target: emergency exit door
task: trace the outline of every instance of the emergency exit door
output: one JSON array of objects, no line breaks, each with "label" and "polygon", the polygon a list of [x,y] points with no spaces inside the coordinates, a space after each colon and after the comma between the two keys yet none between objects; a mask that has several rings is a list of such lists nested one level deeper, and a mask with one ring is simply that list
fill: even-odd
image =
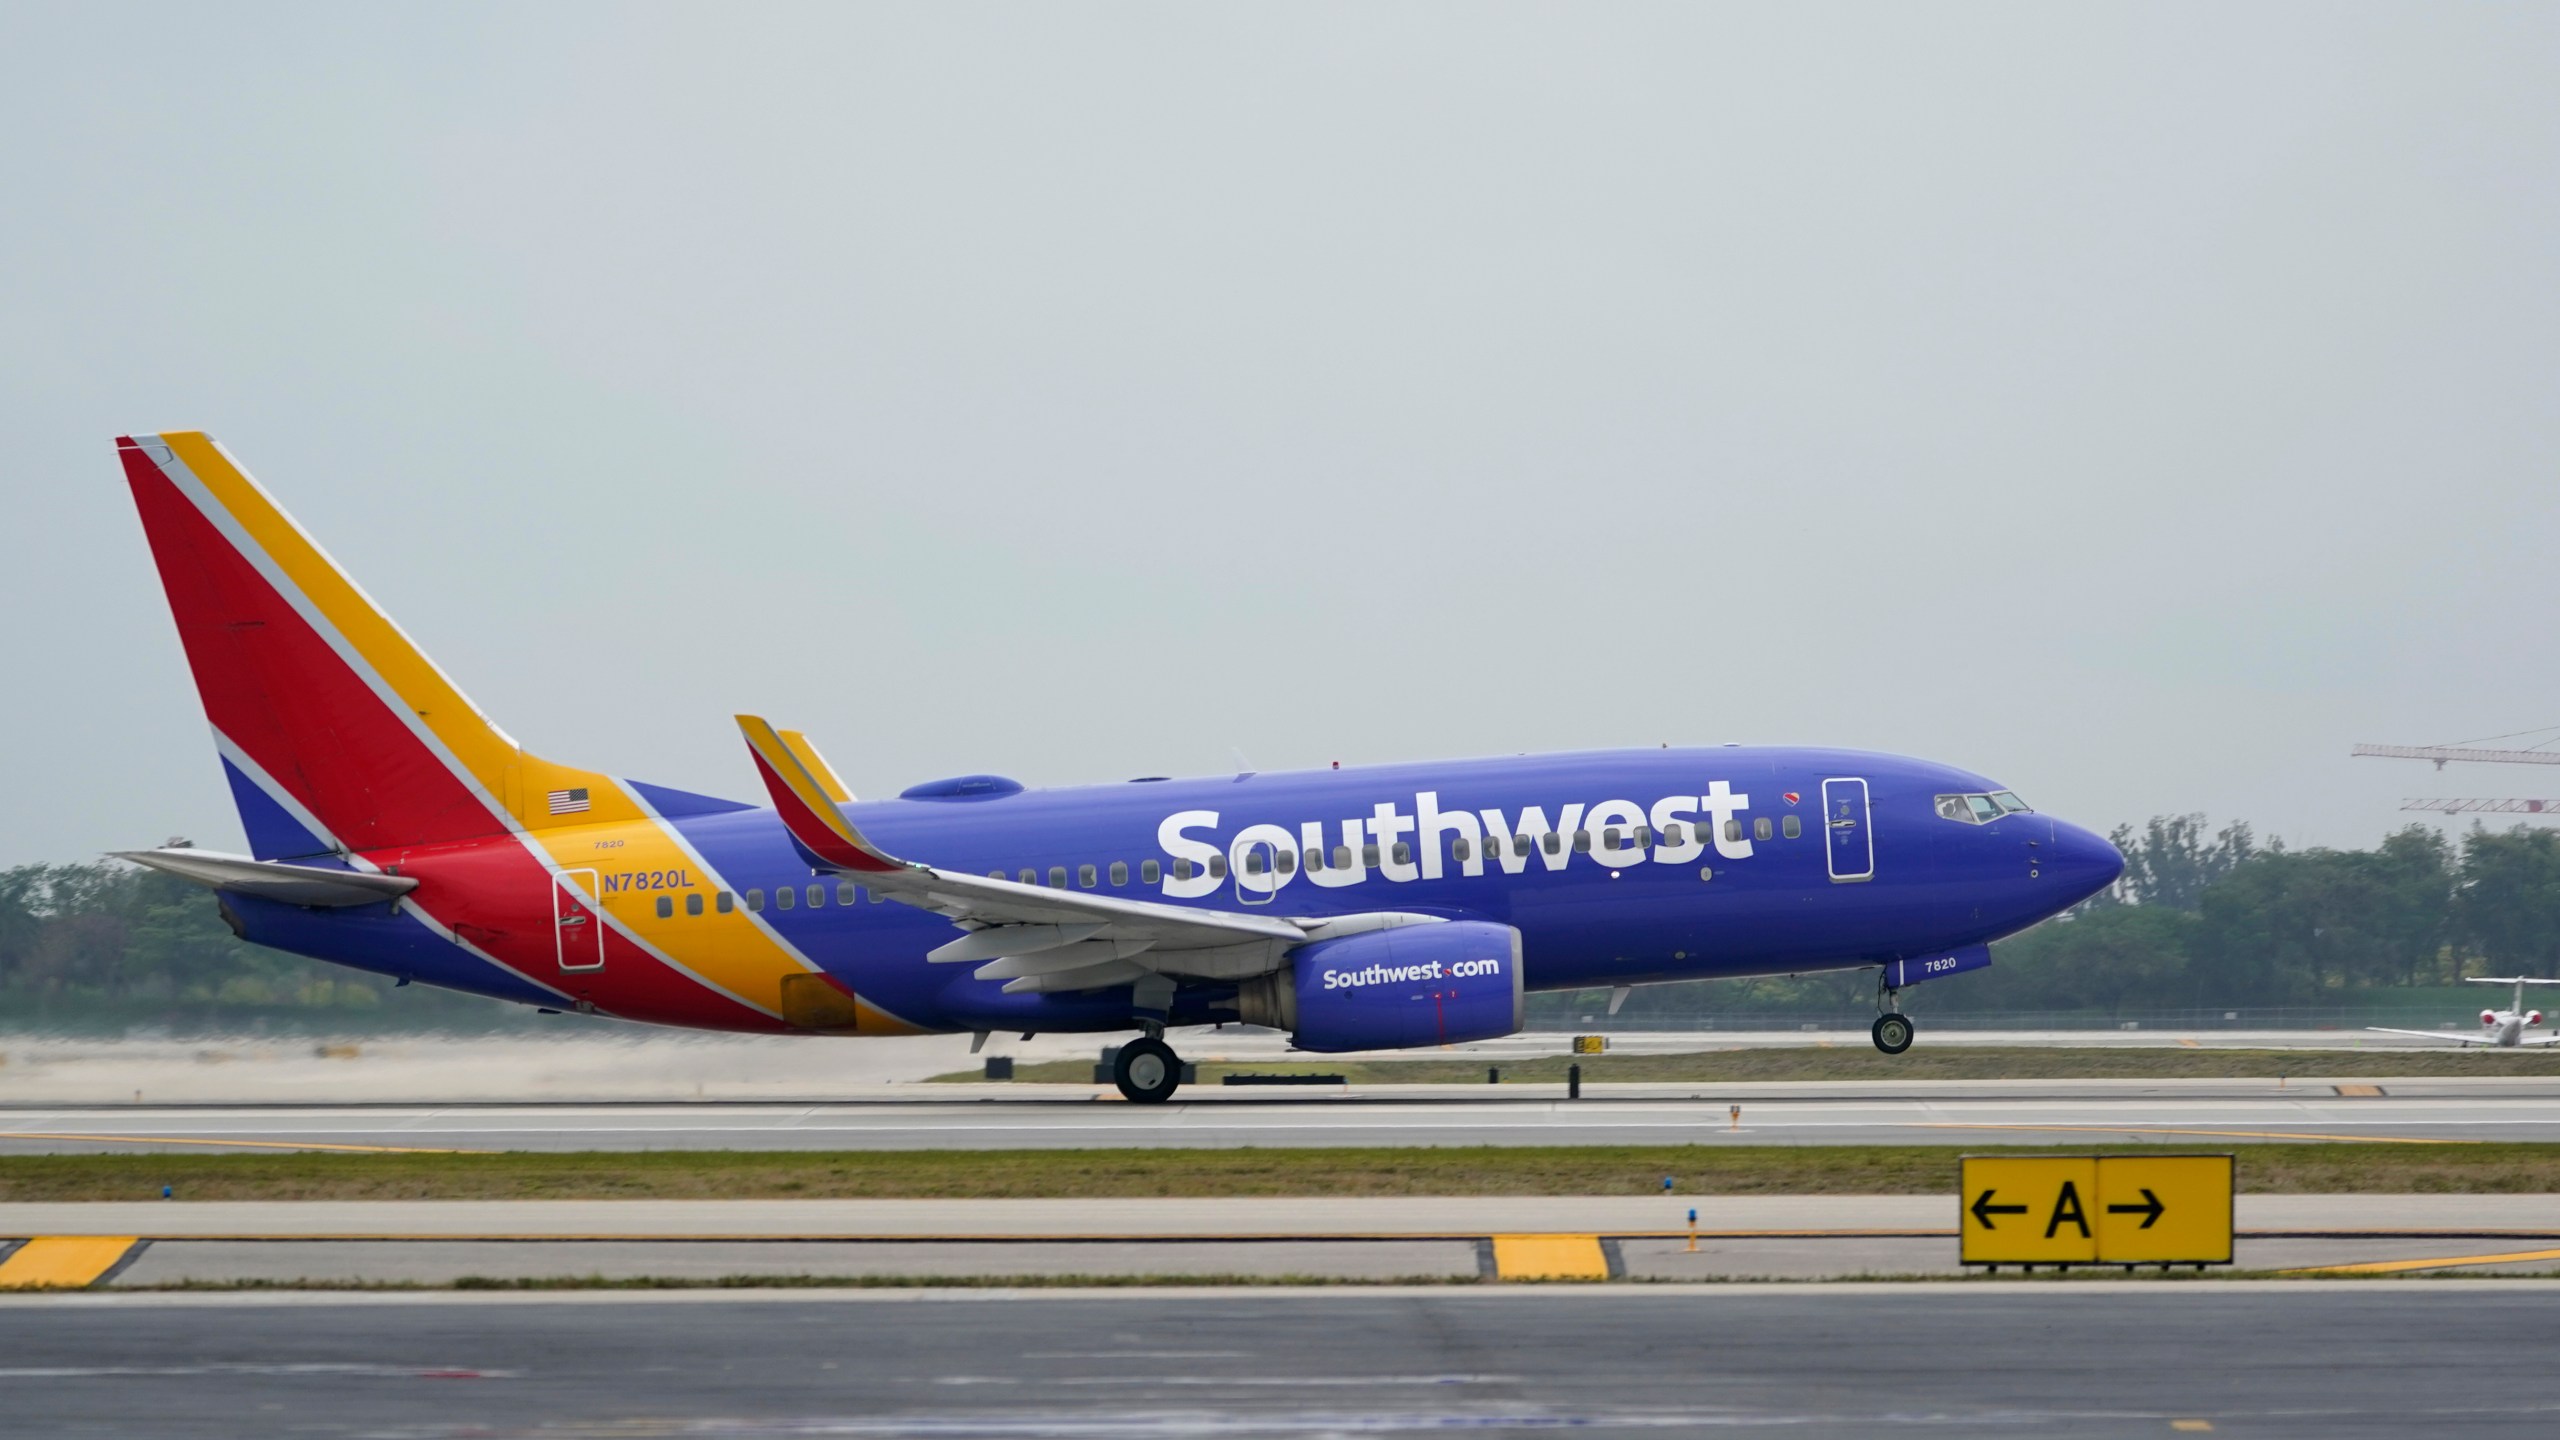
[{"label": "emergency exit door", "polygon": [[604,963],[604,927],[594,900],[599,875],[592,868],[555,871],[551,882],[558,967],[563,972],[583,972],[599,970]]}]

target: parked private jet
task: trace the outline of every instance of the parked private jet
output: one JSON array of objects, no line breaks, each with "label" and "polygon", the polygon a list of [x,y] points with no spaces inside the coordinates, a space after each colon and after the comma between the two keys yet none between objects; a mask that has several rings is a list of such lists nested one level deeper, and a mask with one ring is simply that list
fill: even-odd
[{"label": "parked private jet", "polygon": [[2527,985],[2560,985],[2560,979],[2517,977],[2471,977],[2468,982],[2514,986],[2510,1010],[2483,1009],[2478,1016],[2483,1033],[2474,1036],[2454,1032],[2365,1027],[2374,1032],[2450,1041],[2465,1046],[2481,1045],[2508,1048],[2560,1043],[2560,1035],[2526,1036],[2524,1030],[2542,1025],[2543,1012],[2525,1010],[2524,996]]},{"label": "parked private jet", "polygon": [[[1901,989],[1989,964],[1988,943],[2060,912],[2112,883],[2123,859],[2100,835],[2040,813],[1994,780],[1943,764],[1857,751],[1732,746],[1545,755],[1032,790],[999,775],[960,775],[858,803],[804,735],[737,717],[768,805],[752,805],[556,763],[533,755],[493,724],[218,444],[199,432],[118,439],[117,445],[246,834],[248,855],[169,847],[125,856],[212,889],[234,933],[258,944],[397,977],[534,1005],[671,1025],[797,1034],[1140,1032],[1118,1051],[1116,1083],[1132,1101],[1164,1101],[1182,1081],[1167,1030],[1239,1022],[1282,1029],[1309,1052],[1430,1046],[1514,1033],[1529,991],[1862,968],[1878,974],[1874,1044],[1898,1054],[1913,1040]],[[1322,674],[1273,675],[1264,698],[1333,705]],[[1360,704],[1448,704],[1446,693],[1363,694]]]}]

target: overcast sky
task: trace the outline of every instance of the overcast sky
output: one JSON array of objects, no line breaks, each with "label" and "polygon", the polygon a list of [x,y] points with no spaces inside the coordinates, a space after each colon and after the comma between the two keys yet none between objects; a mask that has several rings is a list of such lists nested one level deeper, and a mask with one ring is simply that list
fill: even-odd
[{"label": "overcast sky", "polygon": [[754,797],[733,711],[808,729],[861,794],[981,769],[1040,783],[1667,742],[1838,743],[1970,765],[2090,825],[2199,809],[2307,843],[2369,844],[2408,795],[2560,795],[2560,772],[2349,760],[2352,741],[2441,742],[2559,722],[2560,7],[2544,5],[567,6],[0,6],[0,766],[0,864],[77,859],[178,834],[233,849],[241,836],[110,443],[115,433],[201,427],[219,436],[492,715],[538,753],[664,784]]}]

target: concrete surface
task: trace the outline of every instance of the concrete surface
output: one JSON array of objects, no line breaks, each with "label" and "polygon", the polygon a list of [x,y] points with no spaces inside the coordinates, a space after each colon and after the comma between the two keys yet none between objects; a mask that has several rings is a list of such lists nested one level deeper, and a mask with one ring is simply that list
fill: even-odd
[{"label": "concrete surface", "polygon": [[0,1373],[12,1434],[171,1437],[375,1436],[413,1440],[620,1437],[1326,1437],[1442,1431],[1635,1437],[1693,1434],[2163,1437],[2188,1431],[2307,1440],[2440,1434],[2547,1437],[2560,1427],[2560,1400],[2530,1380],[2532,1338],[2560,1330],[2560,1287],[2526,1281],[2352,1285],[2073,1285],[1846,1287],[1540,1287],[1354,1291],[689,1292],[348,1297],[107,1295],[0,1300]]},{"label": "concrete surface", "polygon": [[[654,1030],[562,1016],[556,1032],[473,1037],[424,1034],[343,1037],[85,1038],[0,1032],[0,1102],[70,1105],[187,1102],[420,1102],[746,1099],[827,1100],[980,1067],[968,1035],[860,1038],[756,1037]],[[1923,1015],[1921,1045],[2006,1046],[2277,1048],[2372,1050],[2448,1048],[2359,1031],[2092,1031],[1934,1032]],[[1611,1034],[1615,1053],[1671,1053],[1734,1048],[1830,1046],[1865,1051],[1867,1016],[1844,1013],[1838,1029],[1818,1032],[1685,1031]],[[1194,1061],[1304,1059],[1276,1032],[1230,1029],[1176,1031],[1177,1048]],[[1567,1053],[1568,1033],[1539,1032],[1453,1047],[1332,1058],[1514,1060]],[[983,1052],[1022,1060],[1089,1059],[1124,1035],[996,1035]]]},{"label": "concrete surface", "polygon": [[1591,1086],[1574,1102],[1557,1086],[1471,1086],[1277,1092],[1255,1088],[1195,1087],[1165,1106],[1132,1106],[1108,1088],[982,1084],[903,1088],[890,1098],[831,1103],[385,1104],[18,1106],[0,1108],[0,1154],[223,1149],[726,1150],[1626,1144],[1940,1144],[1963,1147],[2130,1140],[2560,1140],[2560,1078],[2481,1077],[2368,1081],[2376,1095],[2339,1094],[2354,1081],[1872,1081],[1701,1086]]}]

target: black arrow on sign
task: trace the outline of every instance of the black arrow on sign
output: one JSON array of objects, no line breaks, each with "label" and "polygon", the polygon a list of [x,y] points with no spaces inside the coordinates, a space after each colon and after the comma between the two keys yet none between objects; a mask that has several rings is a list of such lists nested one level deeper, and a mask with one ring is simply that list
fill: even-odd
[{"label": "black arrow on sign", "polygon": [[2165,1206],[2150,1188],[2144,1187],[2141,1191],[2146,1203],[2141,1205],[2111,1204],[2107,1207],[2110,1214],[2141,1214],[2145,1217],[2140,1228],[2150,1229],[2165,1211]]},{"label": "black arrow on sign", "polygon": [[1997,1228],[1990,1217],[1996,1214],[2027,1214],[2028,1207],[2022,1204],[2010,1205],[1991,1205],[1991,1200],[1996,1191],[1987,1188],[1970,1207],[1970,1212],[1986,1230]]}]

